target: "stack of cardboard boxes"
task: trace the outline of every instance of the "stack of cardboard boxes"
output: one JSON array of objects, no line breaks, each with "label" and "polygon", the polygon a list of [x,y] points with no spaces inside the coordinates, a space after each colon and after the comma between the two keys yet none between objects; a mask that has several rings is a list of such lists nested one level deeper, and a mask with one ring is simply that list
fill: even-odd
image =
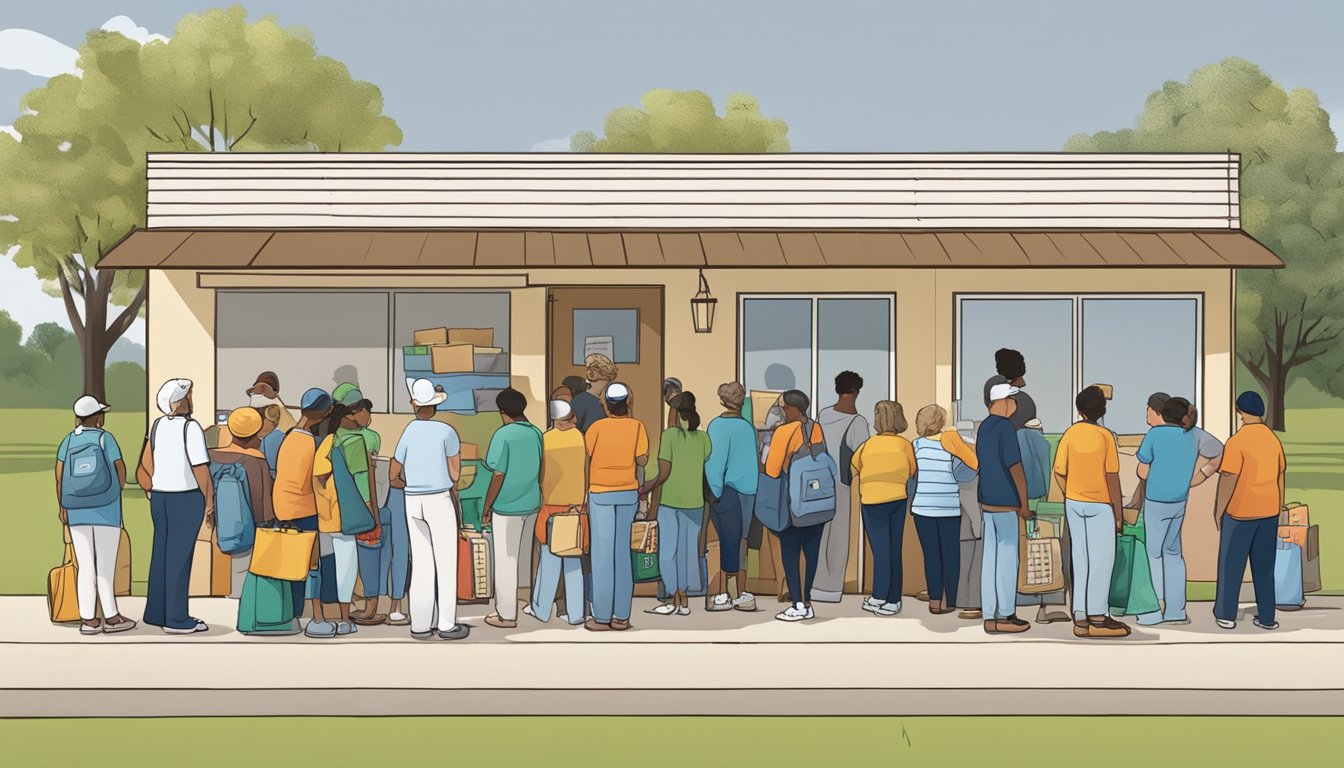
[{"label": "stack of cardboard boxes", "polygon": [[1319,538],[1318,527],[1310,523],[1309,507],[1297,502],[1290,502],[1280,514],[1278,532],[1280,539],[1299,546],[1302,552],[1303,586],[1303,593],[1319,592],[1322,588],[1319,555]]},{"label": "stack of cardboard boxes", "polygon": [[442,387],[449,397],[438,409],[467,415],[495,411],[495,396],[509,385],[509,359],[504,350],[494,345],[494,330],[490,328],[445,328],[439,327],[414,331],[414,345],[403,347],[403,367],[408,377],[423,377]]}]

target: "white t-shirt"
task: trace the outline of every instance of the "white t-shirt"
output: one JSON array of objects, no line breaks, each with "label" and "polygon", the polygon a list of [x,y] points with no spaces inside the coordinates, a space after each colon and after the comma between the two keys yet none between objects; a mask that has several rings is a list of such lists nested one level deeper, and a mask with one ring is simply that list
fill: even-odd
[{"label": "white t-shirt", "polygon": [[199,486],[192,472],[192,466],[206,465],[210,461],[203,429],[197,421],[178,416],[165,416],[156,420],[152,427],[152,443],[153,469],[151,487],[152,491],[179,492],[197,490]]}]

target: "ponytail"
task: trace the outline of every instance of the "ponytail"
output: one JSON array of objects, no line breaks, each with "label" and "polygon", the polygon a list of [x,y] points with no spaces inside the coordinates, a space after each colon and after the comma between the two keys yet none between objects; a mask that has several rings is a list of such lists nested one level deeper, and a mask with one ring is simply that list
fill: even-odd
[{"label": "ponytail", "polygon": [[326,433],[323,438],[328,435],[335,435],[340,426],[342,421],[348,412],[349,408],[341,403],[334,404],[326,423]]},{"label": "ponytail", "polygon": [[1162,406],[1161,415],[1165,423],[1182,427],[1187,433],[1193,429],[1197,412],[1187,399],[1179,397],[1172,397]]},{"label": "ponytail", "polygon": [[674,406],[680,419],[685,420],[689,431],[697,431],[701,423],[701,419],[696,408],[696,398],[692,392],[683,392],[674,399]]}]

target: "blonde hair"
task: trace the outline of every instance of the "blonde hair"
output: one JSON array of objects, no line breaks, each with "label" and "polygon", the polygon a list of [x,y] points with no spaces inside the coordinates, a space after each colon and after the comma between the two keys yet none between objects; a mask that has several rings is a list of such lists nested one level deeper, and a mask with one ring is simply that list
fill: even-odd
[{"label": "blonde hair", "polygon": [[905,431],[908,427],[908,423],[904,415],[902,406],[897,402],[884,400],[877,403],[875,407],[875,420],[874,427],[877,434],[898,434]]},{"label": "blonde hair", "polygon": [[921,408],[916,415],[916,430],[920,436],[930,437],[943,431],[947,421],[947,412],[941,406],[934,404]]},{"label": "blonde hair", "polygon": [[591,381],[605,381],[610,383],[618,377],[618,369],[611,359],[605,355],[595,353],[587,356],[585,360],[587,377]]}]

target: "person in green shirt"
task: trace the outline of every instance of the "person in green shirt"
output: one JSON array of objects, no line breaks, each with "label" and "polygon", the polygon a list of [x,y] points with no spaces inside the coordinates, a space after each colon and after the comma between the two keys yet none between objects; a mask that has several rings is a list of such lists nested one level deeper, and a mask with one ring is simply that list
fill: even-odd
[{"label": "person in green shirt", "polygon": [[491,437],[485,462],[493,474],[485,499],[483,526],[492,525],[494,586],[496,610],[484,619],[488,625],[500,628],[512,628],[517,626],[519,560],[525,554],[530,556],[536,518],[541,506],[541,474],[543,454],[543,439],[541,431],[525,419],[526,398],[520,391],[510,388],[500,392],[495,400],[504,425]]},{"label": "person in green shirt", "polygon": [[696,408],[695,395],[690,392],[682,392],[669,399],[669,403],[676,413],[678,424],[663,432],[660,442],[658,475],[639,489],[642,497],[658,491],[658,498],[651,501],[649,518],[659,521],[659,565],[667,593],[672,595],[672,600],[647,611],[657,615],[690,615],[687,592],[693,579],[698,578],[700,537],[704,516],[705,494],[705,463],[711,451],[711,442],[708,434],[699,429],[701,420]]},{"label": "person in green shirt", "polygon": [[350,614],[353,621],[360,626],[373,626],[388,622],[388,614],[378,612],[378,598],[388,594],[388,576],[392,560],[391,543],[383,534],[383,526],[390,524],[388,508],[376,509],[376,489],[373,475],[374,459],[381,449],[381,436],[371,428],[371,403],[353,384],[343,384],[336,388],[336,401],[346,408],[347,417],[336,431],[336,443],[340,446],[362,499],[372,508],[376,524],[374,530],[357,536],[358,568],[364,601],[362,608]]}]

